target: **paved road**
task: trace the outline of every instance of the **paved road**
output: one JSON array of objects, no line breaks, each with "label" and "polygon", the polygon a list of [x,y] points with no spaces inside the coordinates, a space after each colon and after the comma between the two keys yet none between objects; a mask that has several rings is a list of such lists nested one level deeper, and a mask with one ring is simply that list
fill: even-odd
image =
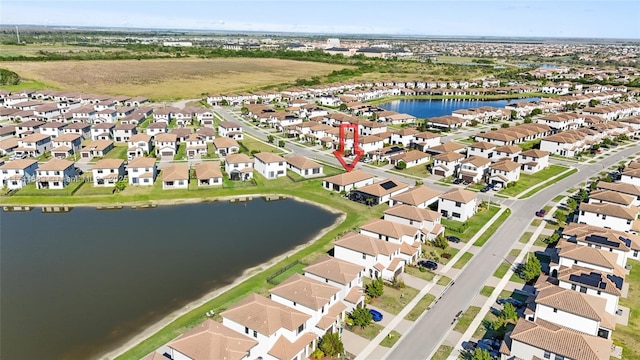
[{"label": "paved road", "polygon": [[636,145],[606,158],[595,164],[583,164],[578,166],[578,172],[543,190],[525,201],[515,201],[510,205],[512,212],[510,217],[472,259],[450,288],[434,306],[414,326],[409,333],[402,337],[398,345],[388,354],[387,359],[425,359],[435,350],[452,326],[452,322],[457,313],[466,309],[499,265],[506,257],[510,249],[523,233],[532,219],[535,211],[541,208],[554,197],[569,188],[573,187],[640,150],[640,145]]}]

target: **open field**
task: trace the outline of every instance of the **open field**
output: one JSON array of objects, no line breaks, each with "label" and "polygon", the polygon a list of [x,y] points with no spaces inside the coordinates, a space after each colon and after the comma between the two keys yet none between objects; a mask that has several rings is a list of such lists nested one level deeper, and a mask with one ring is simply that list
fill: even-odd
[{"label": "open field", "polygon": [[33,57],[42,56],[43,53],[53,53],[66,54],[72,51],[77,52],[126,52],[126,50],[119,48],[112,48],[100,47],[100,48],[85,46],[53,45],[37,44],[31,44],[29,45],[0,45],[0,57],[19,57],[17,56]]},{"label": "open field", "polygon": [[199,98],[203,94],[256,89],[264,86],[292,82],[297,79],[324,75],[348,66],[312,62],[272,59],[244,58],[226,58],[222,59],[174,59],[128,60],[64,61],[20,62],[5,62],[1,66],[19,74],[22,78],[43,82],[64,90],[102,94],[137,96],[145,96],[155,100],[166,100],[186,98]]}]

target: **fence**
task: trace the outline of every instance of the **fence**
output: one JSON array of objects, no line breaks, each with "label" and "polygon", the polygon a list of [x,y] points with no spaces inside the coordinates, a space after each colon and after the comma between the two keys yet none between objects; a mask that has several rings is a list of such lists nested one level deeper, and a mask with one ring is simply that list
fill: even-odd
[{"label": "fence", "polygon": [[269,275],[266,279],[267,282],[274,284],[272,280],[285,272],[298,264],[300,264],[307,265],[298,260],[295,260],[295,261],[281,268],[271,275]]}]

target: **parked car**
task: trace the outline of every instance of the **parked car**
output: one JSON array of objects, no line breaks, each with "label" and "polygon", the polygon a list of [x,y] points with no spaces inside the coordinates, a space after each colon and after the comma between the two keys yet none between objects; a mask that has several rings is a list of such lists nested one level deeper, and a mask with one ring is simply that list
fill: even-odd
[{"label": "parked car", "polygon": [[448,235],[447,237],[446,235],[446,239],[451,242],[456,243],[460,243],[461,241],[461,239],[455,236]]},{"label": "parked car", "polygon": [[423,267],[430,270],[437,270],[438,266],[438,265],[435,261],[429,260],[421,260],[417,262],[418,266]]},{"label": "parked car", "polygon": [[453,184],[459,184],[463,183],[463,180],[459,178],[457,178],[453,180]]},{"label": "parked car", "polygon": [[480,190],[482,192],[486,192],[494,188],[494,185],[493,184],[489,184],[487,185]]},{"label": "parked car", "polygon": [[375,322],[379,322],[383,319],[383,315],[378,311],[373,309],[369,309],[369,313],[370,312],[372,316],[372,320]]},{"label": "parked car", "polygon": [[493,189],[497,191],[501,189],[502,189],[502,184],[500,183],[496,183],[493,187]]},{"label": "parked car", "polygon": [[467,342],[463,342],[462,345],[463,349],[469,351],[473,351],[477,348],[478,344],[476,342],[472,341],[465,341]]},{"label": "parked car", "polygon": [[495,350],[499,350],[501,344],[500,341],[493,339],[480,339],[478,342],[478,347],[485,350],[490,351]]},{"label": "parked car", "polygon": [[534,214],[538,217],[544,217],[546,215],[546,211],[545,209],[541,209],[539,210]]},{"label": "parked car", "polygon": [[522,301],[512,298],[499,298],[496,303],[504,305],[506,303],[511,303],[514,307],[519,308],[524,306],[524,304]]}]

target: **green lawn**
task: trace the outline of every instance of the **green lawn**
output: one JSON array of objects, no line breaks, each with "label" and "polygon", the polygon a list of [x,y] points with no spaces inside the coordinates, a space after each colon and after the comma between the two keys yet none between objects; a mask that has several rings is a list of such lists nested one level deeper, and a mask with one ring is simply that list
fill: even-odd
[{"label": "green lawn", "polygon": [[437,282],[437,285],[445,286],[449,284],[452,280],[452,279],[446,276],[442,276]]},{"label": "green lawn", "polygon": [[369,340],[371,340],[375,338],[384,328],[384,327],[376,323],[371,322],[371,324],[364,328],[364,329],[358,326],[355,326],[348,330],[360,336]]},{"label": "green lawn", "polygon": [[[24,196],[29,197],[25,199],[44,197],[71,196],[83,186],[86,183],[82,181],[73,181],[67,185],[64,189],[37,189],[35,181],[26,185],[15,193],[14,196]],[[43,202],[47,202],[45,199]]]},{"label": "green lawn", "polygon": [[412,321],[416,321],[421,315],[432,303],[435,299],[435,296],[431,294],[426,294],[414,307],[405,317],[406,320]]},{"label": "green lawn", "polygon": [[509,256],[517,257],[520,254],[521,250],[519,249],[513,249],[509,252]]},{"label": "green lawn", "polygon": [[401,334],[394,330],[392,330],[380,343],[381,346],[389,348],[393,347],[394,344],[400,339],[401,335]]},{"label": "green lawn", "polygon": [[547,185],[547,186],[542,186],[531,190],[520,196],[518,198],[525,199],[529,197],[542,190],[551,184],[556,183],[568,177],[577,172],[578,172],[578,169],[574,168],[560,175],[551,181]]},{"label": "green lawn", "polygon": [[532,226],[537,227],[542,223],[542,220],[540,219],[534,219],[531,223]]},{"label": "green lawn", "polygon": [[[254,151],[257,152],[268,152],[283,153],[283,151],[276,146],[271,145],[260,141],[252,137],[245,134],[244,139],[239,141],[238,142],[240,146],[242,152],[249,154]],[[276,138],[275,142],[277,143],[278,139]]]},{"label": "green lawn", "polygon": [[508,207],[485,231],[473,244],[475,246],[483,246],[498,229],[507,219],[511,215],[511,211]]},{"label": "green lawn", "polygon": [[506,274],[509,269],[510,269],[511,265],[505,262],[504,262],[500,264],[500,265],[496,270],[493,275],[495,277],[499,278],[503,278]]},{"label": "green lawn", "polygon": [[298,274],[302,274],[304,273],[303,269],[309,265],[302,263],[298,263],[293,266],[277,276],[271,279],[269,282],[274,285],[277,285],[289,278],[293,275],[297,273]]},{"label": "green lawn", "polygon": [[467,330],[473,320],[480,311],[480,307],[474,306],[470,306],[462,315],[459,319],[455,325],[453,330],[458,332],[463,333]]},{"label": "green lawn", "polygon": [[422,271],[415,267],[405,265],[404,269],[406,273],[412,276],[428,281],[432,281],[435,275],[434,273],[428,270]]},{"label": "green lawn", "polygon": [[549,236],[541,234],[541,236],[540,234],[536,240],[535,240],[533,245],[536,246],[542,246],[546,247],[548,245],[545,241]]},{"label": "green lawn", "polygon": [[[128,146],[126,145],[115,145],[110,151],[105,154],[104,158],[113,159],[118,159],[127,160],[127,154]],[[94,160],[98,159],[99,158],[94,158]]]},{"label": "green lawn", "polygon": [[485,286],[481,289],[480,294],[487,297],[488,297],[492,294],[495,289],[495,287],[487,286]]},{"label": "green lawn", "polygon": [[104,195],[110,195],[114,193],[116,187],[95,187],[92,182],[87,182],[81,187],[76,191],[75,196],[83,196]]},{"label": "green lawn", "polygon": [[405,175],[419,177],[419,178],[423,178],[427,177],[431,175],[427,170],[426,164],[420,164],[422,165],[417,165],[412,167],[401,170],[395,169],[394,167],[394,170]]},{"label": "green lawn", "polygon": [[431,359],[432,360],[444,360],[448,359],[449,356],[453,350],[453,347],[446,345],[441,345],[436,351]]},{"label": "green lawn", "polygon": [[465,252],[456,262],[452,267],[456,269],[462,269],[473,256],[473,254],[469,252]]},{"label": "green lawn", "polygon": [[186,143],[182,142],[178,145],[178,148],[175,155],[174,156],[174,160],[182,160],[186,159]]},{"label": "green lawn", "polygon": [[[370,304],[392,314],[397,314],[418,294],[418,290],[407,286],[400,289],[396,289],[390,286],[385,283],[383,295],[379,298],[371,299]],[[364,285],[372,283],[370,278],[364,278]]]},{"label": "green lawn", "polygon": [[[513,196],[517,195],[529,189],[534,186],[544,182],[568,169],[567,167],[559,165],[551,165],[545,169],[541,170],[534,174],[527,174],[521,173],[520,178],[513,187],[509,187],[500,191],[499,193],[504,195]],[[548,185],[550,185],[554,182],[550,181]],[[541,186],[540,189],[544,188],[546,186]]]},{"label": "green lawn", "polygon": [[[449,247],[443,250],[443,249],[432,246],[430,243],[422,244],[422,249],[424,257],[446,265],[450,260],[452,258],[457,254],[459,250],[457,248]],[[443,254],[449,254],[445,257],[443,257]]]},{"label": "green lawn", "polygon": [[533,234],[532,232],[526,232],[520,237],[519,242],[522,243],[527,243],[530,239]]},{"label": "green lawn", "polygon": [[567,196],[564,195],[559,195],[555,197],[552,200],[552,201],[557,203],[559,202]]},{"label": "green lawn", "polygon": [[615,344],[623,347],[623,359],[628,359],[639,360],[640,358],[640,331],[640,262],[630,259],[629,264],[633,266],[630,272],[625,279],[630,285],[629,293],[627,298],[620,298],[620,305],[630,308],[630,316],[628,326],[623,326],[618,324],[613,332],[612,338]]},{"label": "green lawn", "polygon": [[498,207],[493,206],[488,209],[479,209],[477,213],[471,218],[465,222],[467,225],[462,232],[458,231],[464,226],[462,222],[454,220],[442,219],[441,222],[444,227],[445,225],[445,234],[459,237],[463,242],[467,242],[495,215],[499,211]]}]

